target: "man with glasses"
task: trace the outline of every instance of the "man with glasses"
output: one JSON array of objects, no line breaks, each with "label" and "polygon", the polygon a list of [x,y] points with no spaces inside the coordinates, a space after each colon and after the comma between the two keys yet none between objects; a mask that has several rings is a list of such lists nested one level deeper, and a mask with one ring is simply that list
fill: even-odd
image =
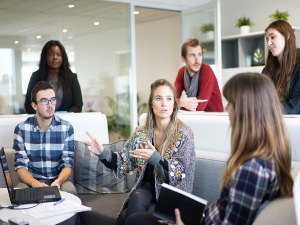
[{"label": "man with glasses", "polygon": [[21,182],[16,187],[27,187],[58,186],[62,190],[77,195],[75,187],[69,180],[73,166],[74,144],[74,132],[71,124],[54,114],[56,101],[54,89],[48,82],[40,81],[34,87],[31,93],[31,105],[36,111],[36,115],[17,125],[14,131],[14,140],[13,147],[15,158],[15,169]]}]

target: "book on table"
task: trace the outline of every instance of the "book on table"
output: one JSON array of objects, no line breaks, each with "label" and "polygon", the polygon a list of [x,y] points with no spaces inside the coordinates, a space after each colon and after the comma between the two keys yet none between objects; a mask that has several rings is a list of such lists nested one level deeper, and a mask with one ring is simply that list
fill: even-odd
[{"label": "book on table", "polygon": [[199,225],[201,221],[202,217],[207,201],[199,197],[172,186],[164,183],[161,187],[160,193],[156,207],[153,215],[157,217],[162,220],[175,224],[176,222],[174,209],[177,208],[180,210],[181,218],[184,223],[190,225]]}]

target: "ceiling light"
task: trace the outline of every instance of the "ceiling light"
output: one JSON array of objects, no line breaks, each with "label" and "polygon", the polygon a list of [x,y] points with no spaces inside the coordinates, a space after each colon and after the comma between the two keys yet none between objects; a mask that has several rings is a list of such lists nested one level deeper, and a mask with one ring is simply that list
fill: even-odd
[{"label": "ceiling light", "polygon": [[67,54],[68,53],[68,49],[66,49]]},{"label": "ceiling light", "polygon": [[16,44],[17,44],[20,42],[18,41],[13,42]]},{"label": "ceiling light", "polygon": [[31,52],[31,48],[27,48],[28,53],[30,50]]},{"label": "ceiling light", "polygon": [[99,25],[101,23],[99,22],[94,22],[94,25]]},{"label": "ceiling light", "polygon": [[68,5],[69,8],[74,8],[75,5]]},{"label": "ceiling light", "polygon": [[139,14],[139,11],[134,11],[135,16],[136,15]]},{"label": "ceiling light", "polygon": [[41,38],[41,35],[37,35],[36,38],[39,39]]},{"label": "ceiling light", "polygon": [[66,33],[68,30],[67,29],[63,29],[62,32]]}]

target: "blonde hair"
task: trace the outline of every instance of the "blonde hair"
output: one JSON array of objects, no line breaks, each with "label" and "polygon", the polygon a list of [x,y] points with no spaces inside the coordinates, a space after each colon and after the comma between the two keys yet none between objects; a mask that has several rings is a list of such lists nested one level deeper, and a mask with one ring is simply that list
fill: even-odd
[{"label": "blonde hair", "polygon": [[163,156],[166,152],[169,146],[173,143],[176,138],[176,135],[178,131],[179,125],[183,123],[181,121],[177,119],[178,107],[178,103],[175,96],[175,92],[174,88],[170,82],[164,79],[160,79],[155,81],[155,82],[151,84],[151,91],[148,102],[147,113],[146,119],[145,126],[144,126],[140,128],[146,127],[147,131],[147,135],[149,139],[151,131],[155,126],[156,125],[155,116],[155,115],[152,108],[152,101],[154,97],[154,93],[156,89],[162,86],[166,86],[170,88],[172,92],[173,97],[174,105],[173,111],[170,117],[170,122],[167,128],[161,143],[160,147],[157,149],[160,155]]},{"label": "blonde hair", "polygon": [[283,109],[274,86],[270,78],[265,75],[257,73],[245,73],[243,74],[238,74],[231,78],[225,85],[223,90],[223,94],[228,101],[232,105],[231,128],[232,126],[231,141],[231,153],[224,172],[223,172],[220,184],[221,188],[227,187],[228,189],[230,180],[234,179],[235,174],[240,166],[246,161],[252,158],[258,158],[267,160],[273,158],[275,163],[277,178],[280,191],[282,196],[291,196],[292,192],[293,180],[290,173],[291,167],[291,151],[289,139],[283,122],[282,115]]}]

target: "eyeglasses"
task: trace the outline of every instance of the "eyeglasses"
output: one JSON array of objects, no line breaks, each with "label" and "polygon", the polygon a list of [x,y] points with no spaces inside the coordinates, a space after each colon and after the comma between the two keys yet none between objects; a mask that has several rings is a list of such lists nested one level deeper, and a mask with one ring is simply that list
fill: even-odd
[{"label": "eyeglasses", "polygon": [[52,105],[55,105],[57,102],[56,98],[53,98],[49,100],[47,99],[41,99],[40,101],[36,101],[41,103],[41,105],[48,105],[50,101]]}]

